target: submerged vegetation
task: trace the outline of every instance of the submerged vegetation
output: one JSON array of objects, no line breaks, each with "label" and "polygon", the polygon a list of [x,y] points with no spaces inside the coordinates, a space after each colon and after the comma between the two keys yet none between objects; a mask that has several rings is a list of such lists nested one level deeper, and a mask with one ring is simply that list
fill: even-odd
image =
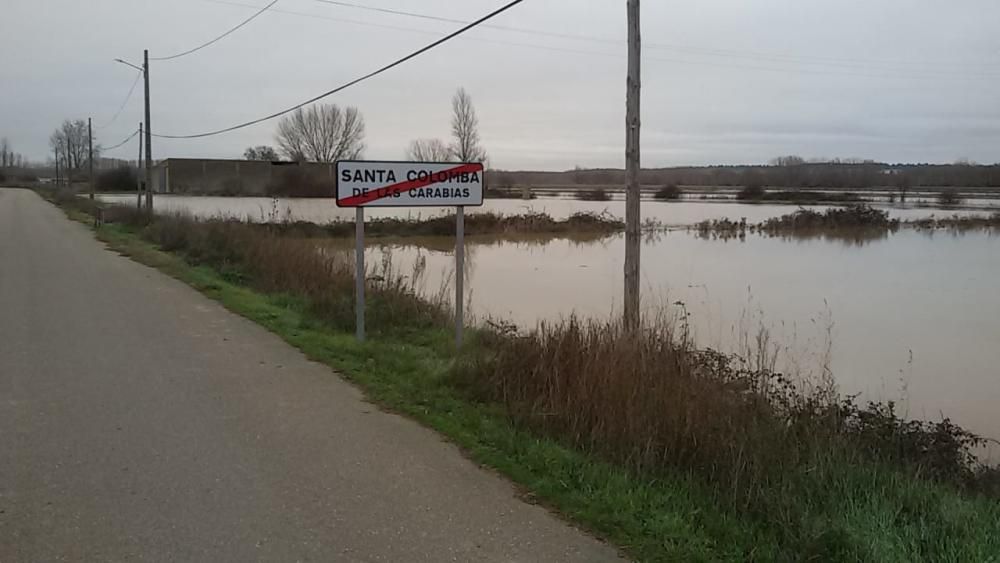
[{"label": "submerged vegetation", "polygon": [[659,188],[654,194],[654,199],[667,201],[670,200],[676,200],[680,199],[684,192],[677,186],[672,184]]},{"label": "submerged vegetation", "polygon": [[[545,213],[529,212],[516,215],[504,215],[491,212],[467,214],[464,219],[466,235],[560,234],[565,233],[613,233],[623,229],[625,223],[609,215],[582,212],[575,213],[564,219],[558,220]],[[379,218],[365,221],[366,236],[454,236],[457,218],[452,214],[421,220],[390,218]],[[298,233],[305,236],[354,236],[355,222],[342,221],[321,225],[299,222],[274,225],[277,229]]]},{"label": "submerged vegetation", "polygon": [[857,202],[862,199],[856,194],[847,192],[829,192],[809,190],[791,190],[769,191],[757,184],[751,184],[740,190],[736,196],[737,200],[748,202],[775,202],[808,203],[846,203]]},{"label": "submerged vegetation", "polygon": [[701,235],[722,238],[744,237],[749,233],[757,233],[772,236],[822,236],[843,239],[868,240],[884,236],[901,228],[969,230],[978,229],[991,229],[1000,227],[1000,212],[995,212],[991,215],[974,215],[939,218],[934,217],[903,221],[889,217],[888,212],[862,204],[827,209],[823,212],[802,208],[793,213],[770,219],[757,224],[747,223],[745,219],[738,222],[728,219],[713,220],[700,222],[688,229]]},{"label": "submerged vegetation", "polygon": [[576,199],[582,201],[610,201],[612,198],[610,193],[605,188],[593,188],[591,189],[580,189],[575,192]]},{"label": "submerged vegetation", "polygon": [[866,205],[856,205],[847,207],[826,209],[823,213],[808,209],[800,209],[794,213],[770,219],[757,226],[758,230],[768,233],[776,233],[805,230],[805,231],[855,229],[868,229],[889,230],[898,228],[900,222],[896,219],[890,219],[886,211],[878,210]]},{"label": "submerged vegetation", "polygon": [[[449,346],[447,302],[419,292],[420,269],[401,274],[386,260],[368,275],[370,343],[353,342],[353,265],[344,255],[324,252],[290,225],[258,225],[175,216],[149,217],[132,210],[99,232],[119,249],[170,271],[266,326],[361,384],[377,401],[429,424],[465,447],[473,458],[496,468],[524,486],[529,494],[624,548],[635,559],[650,561],[988,561],[1000,551],[1000,480],[996,469],[982,465],[972,453],[984,441],[945,419],[935,422],[906,421],[890,402],[861,405],[838,394],[828,371],[816,381],[776,372],[766,337],[738,357],[700,348],[689,338],[684,318],[648,318],[639,332],[628,331],[617,322],[585,322],[573,318],[524,332],[499,323],[471,331],[469,346],[458,354]],[[872,210],[858,208],[775,221],[774,229],[828,224],[847,229],[859,224],[884,228],[892,222]],[[93,201],[61,196],[56,200],[73,213],[93,213]]]}]

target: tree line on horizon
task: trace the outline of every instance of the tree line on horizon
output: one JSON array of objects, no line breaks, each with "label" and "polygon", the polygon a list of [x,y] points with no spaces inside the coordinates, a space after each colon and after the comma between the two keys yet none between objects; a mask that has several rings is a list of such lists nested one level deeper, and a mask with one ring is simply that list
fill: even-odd
[{"label": "tree line on horizon", "polygon": [[[275,137],[277,147],[269,145],[260,145],[247,148],[242,155],[247,160],[332,163],[340,160],[362,159],[365,149],[365,121],[358,108],[351,106],[342,108],[334,104],[320,104],[297,110],[279,121]],[[452,142],[449,144],[438,138],[423,138],[412,141],[406,151],[406,158],[415,161],[444,162],[484,162],[488,156],[481,144],[478,119],[471,97],[464,88],[459,88],[452,100]]]},{"label": "tree line on horizon", "polygon": [[[1000,187],[1000,164],[980,165],[963,159],[951,164],[892,164],[860,159],[819,159],[807,161],[799,157],[779,157],[764,165],[726,165],[660,168],[644,168],[640,174],[641,184],[656,186],[721,186],[726,187],[765,186],[779,188],[818,188],[861,189],[873,187],[889,187],[901,189],[924,187]],[[625,172],[621,169],[577,169],[561,172],[514,171],[493,170],[494,185],[506,188],[527,185],[541,186],[553,185],[611,186],[625,184]]]}]

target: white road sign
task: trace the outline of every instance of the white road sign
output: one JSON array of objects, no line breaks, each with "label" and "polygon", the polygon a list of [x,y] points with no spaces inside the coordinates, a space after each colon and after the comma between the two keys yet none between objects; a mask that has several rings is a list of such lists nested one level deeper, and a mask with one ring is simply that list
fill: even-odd
[{"label": "white road sign", "polygon": [[479,206],[483,205],[484,179],[484,166],[480,163],[441,163],[354,161],[338,161],[337,166],[337,206],[342,207],[366,207]]}]

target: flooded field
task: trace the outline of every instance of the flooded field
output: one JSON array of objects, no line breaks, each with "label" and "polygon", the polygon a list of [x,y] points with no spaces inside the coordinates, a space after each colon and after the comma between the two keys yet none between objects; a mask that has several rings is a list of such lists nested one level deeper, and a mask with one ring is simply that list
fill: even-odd
[{"label": "flooded field", "polygon": [[[683,230],[649,235],[644,242],[642,264],[644,309],[684,318],[699,345],[739,352],[765,328],[779,353],[779,368],[816,376],[829,367],[843,392],[864,398],[897,400],[909,416],[937,420],[943,414],[977,432],[1000,439],[1000,302],[1000,237],[995,230],[961,233],[904,229],[875,236],[770,237],[752,233],[744,239],[723,240]],[[527,327],[573,314],[604,319],[621,309],[624,237],[594,234],[556,238],[541,236],[470,239],[466,250],[467,309],[479,322],[492,319]],[[353,219],[353,210],[339,210],[332,200],[158,196],[155,203],[160,212],[181,211],[204,217],[226,216],[261,221],[300,220],[320,223]],[[422,271],[422,284],[427,293],[448,292],[454,274],[452,238],[370,240],[368,264],[379,264],[387,254],[400,272]],[[673,227],[724,218],[757,222],[793,212],[799,206],[696,201],[666,202],[646,201],[642,216]],[[554,198],[534,200],[490,200],[480,210],[509,214],[545,212],[560,220],[578,211],[624,215],[624,201],[586,202]],[[884,208],[894,218],[907,219],[983,213],[983,209],[946,210],[917,206]],[[451,209],[371,209],[368,217],[432,217]],[[329,251],[349,253],[353,240],[331,241]],[[132,202],[131,196],[101,196],[104,200]],[[819,211],[830,206],[808,206]]]},{"label": "flooded field", "polygon": [[[155,207],[158,212],[185,212],[203,218],[223,217],[260,222],[271,222],[288,220],[324,223],[339,220],[354,220],[353,209],[339,209],[333,199],[309,199],[253,197],[225,197],[156,195]],[[758,222],[794,211],[799,206],[784,204],[747,204],[730,201],[685,200],[674,202],[647,200],[643,206],[643,218],[669,226],[691,225],[702,221],[727,218],[737,220],[744,217],[751,223]],[[544,212],[556,219],[563,219],[576,212],[606,213],[619,218],[624,218],[624,201],[587,202],[560,198],[542,198],[534,200],[489,199],[482,208],[468,209],[467,213],[492,212],[510,215],[531,212]],[[885,206],[892,218],[912,219],[955,214],[964,215],[985,212],[981,207],[941,210],[915,203],[911,207]],[[454,212],[451,208],[420,208],[408,209],[374,208],[366,210],[367,217],[426,218]],[[135,195],[98,195],[100,200],[131,205],[135,203]],[[824,210],[830,205],[809,205],[809,209]]]},{"label": "flooded field", "polygon": [[[647,239],[642,250],[643,307],[649,312],[664,311],[687,319],[699,344],[736,352],[765,327],[779,352],[779,367],[815,376],[829,366],[843,392],[865,398],[898,400],[911,416],[936,420],[944,413],[975,431],[1000,438],[1000,346],[1000,293],[995,290],[1000,275],[1000,236],[986,232],[958,234],[904,230],[873,239],[802,238],[750,235],[744,241],[707,239],[688,232],[673,232]],[[619,235],[596,240],[553,239],[493,240],[487,238],[471,240],[467,250],[467,304],[478,320],[493,318],[526,327],[572,314],[603,319],[621,309],[624,239]],[[423,264],[425,290],[433,293],[450,284],[454,271],[451,239],[425,239],[418,241],[382,242],[369,247],[369,264],[378,263],[388,252],[402,273]]]}]

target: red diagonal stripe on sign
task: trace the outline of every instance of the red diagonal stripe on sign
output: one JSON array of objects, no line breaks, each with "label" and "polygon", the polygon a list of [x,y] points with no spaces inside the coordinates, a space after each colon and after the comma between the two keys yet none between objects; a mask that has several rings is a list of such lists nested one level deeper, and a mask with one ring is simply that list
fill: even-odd
[{"label": "red diagonal stripe on sign", "polygon": [[[339,205],[343,207],[356,207],[400,193],[413,189],[419,188],[446,181],[451,175],[483,171],[483,165],[479,162],[460,165],[452,168],[431,173],[427,178],[401,182],[385,187],[370,190],[368,194],[349,197],[338,201]],[[443,175],[443,180],[435,179]]]}]

